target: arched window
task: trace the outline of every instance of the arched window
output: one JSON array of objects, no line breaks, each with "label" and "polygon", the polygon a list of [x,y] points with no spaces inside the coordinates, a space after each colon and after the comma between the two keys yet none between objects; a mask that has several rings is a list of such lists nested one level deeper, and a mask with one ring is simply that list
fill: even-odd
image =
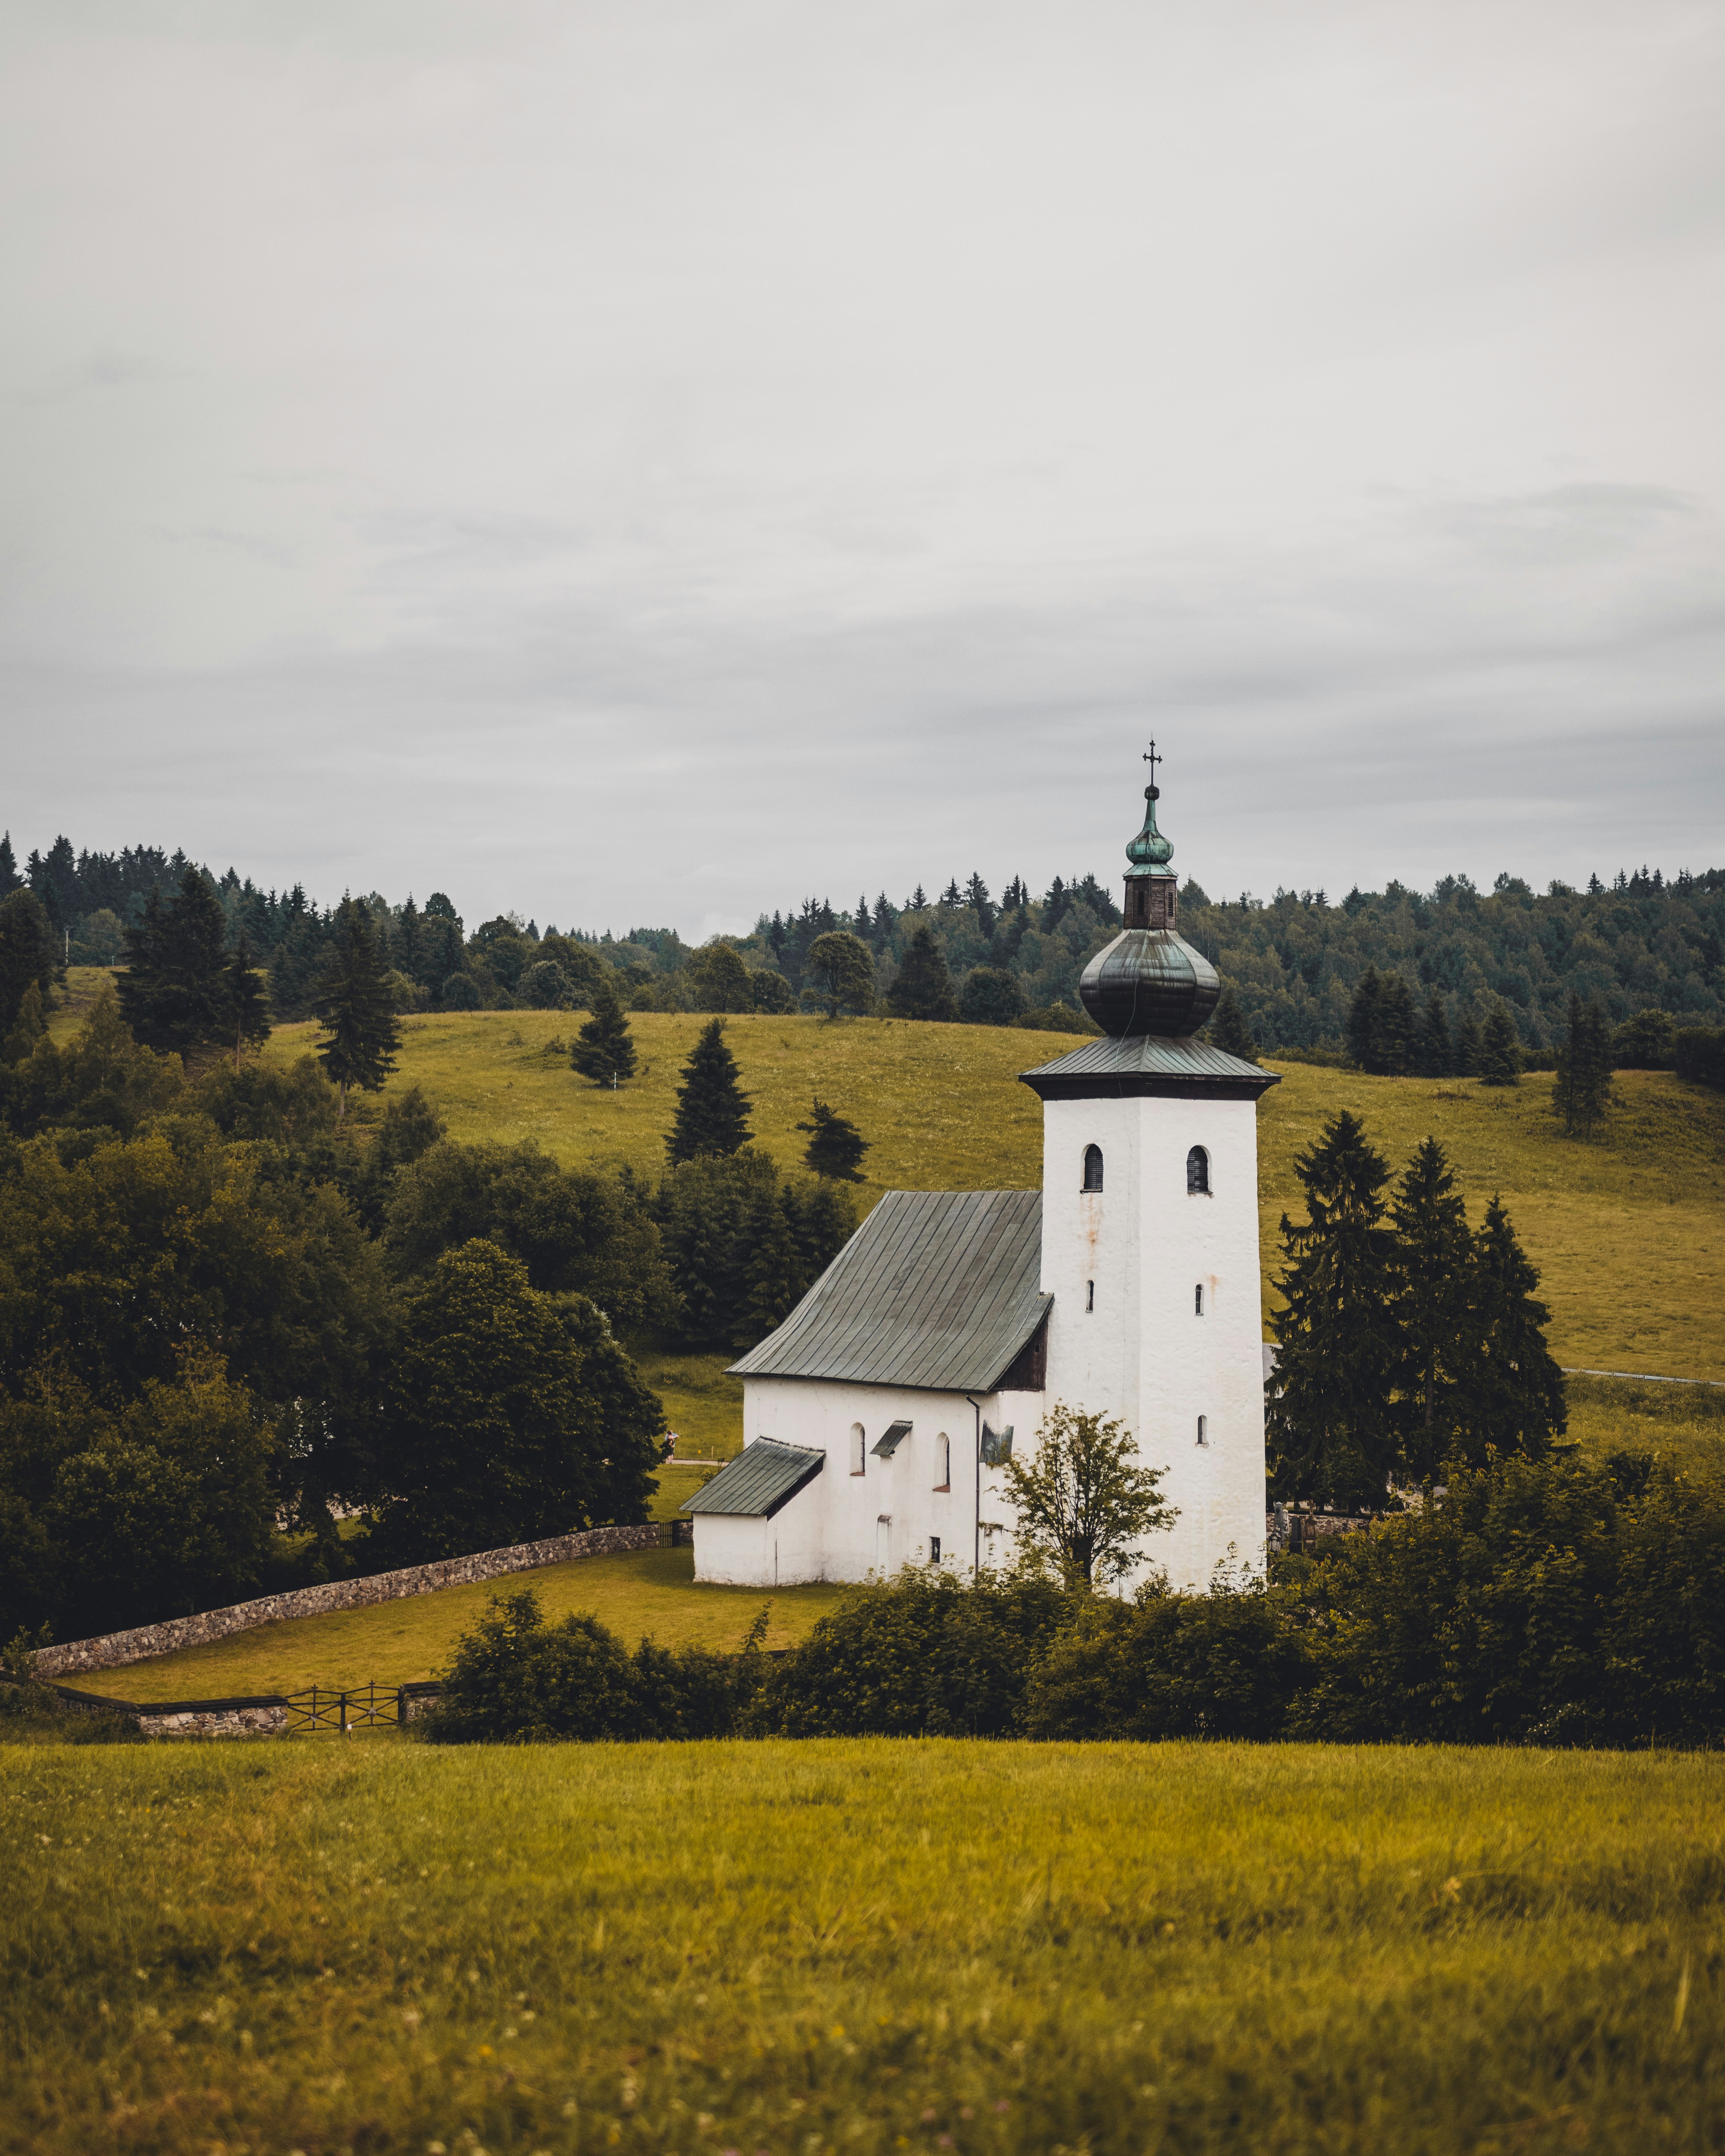
[{"label": "arched window", "polygon": [[935,1445],[935,1463],[938,1479],[935,1488],[939,1489],[949,1489],[951,1483],[951,1442],[947,1434],[942,1432],[937,1435]]},{"label": "arched window", "polygon": [[1082,1191],[1086,1194],[1099,1193],[1103,1189],[1103,1156],[1100,1147],[1093,1143],[1086,1147],[1083,1158],[1083,1173]]},{"label": "arched window", "polygon": [[1187,1161],[1187,1185],[1189,1194],[1211,1194],[1209,1156],[1202,1146],[1194,1146],[1189,1150]]},{"label": "arched window", "polygon": [[854,1423],[850,1430],[850,1472],[854,1475],[863,1475],[865,1471],[865,1434],[863,1424]]},{"label": "arched window", "polygon": [[1197,1419],[1197,1433],[1196,1442],[1200,1446],[1206,1446],[1208,1442],[1207,1430],[1207,1417],[1200,1414]]}]

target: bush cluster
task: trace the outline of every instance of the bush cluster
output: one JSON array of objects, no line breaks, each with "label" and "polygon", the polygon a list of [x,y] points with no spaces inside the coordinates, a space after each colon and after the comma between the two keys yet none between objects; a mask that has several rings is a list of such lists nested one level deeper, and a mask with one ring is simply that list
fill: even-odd
[{"label": "bush cluster", "polygon": [[1510,1459],[1455,1472],[1445,1499],[1344,1538],[1326,1556],[1280,1558],[1270,1582],[1219,1579],[1207,1594],[1178,1594],[1153,1583],[1128,1601],[1073,1591],[1034,1571],[984,1574],[974,1584],[926,1569],[852,1589],[798,1647],[777,1656],[760,1652],[765,1612],[740,1656],[624,1645],[589,1616],[546,1625],[531,1589],[503,1599],[460,1647],[426,1734],[443,1742],[698,1737],[968,1736],[1070,1741],[1189,1738],[1703,1747],[1725,1739],[1725,1491],[1638,1455],[1598,1466]]}]

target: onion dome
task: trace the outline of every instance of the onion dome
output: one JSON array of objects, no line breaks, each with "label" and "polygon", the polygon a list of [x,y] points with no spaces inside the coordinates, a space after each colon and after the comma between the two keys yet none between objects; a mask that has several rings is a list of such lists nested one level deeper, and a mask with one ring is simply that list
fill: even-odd
[{"label": "onion dome", "polygon": [[1130,865],[1125,883],[1125,929],[1087,967],[1080,983],[1080,996],[1092,1019],[1114,1038],[1153,1036],[1184,1040],[1204,1025],[1219,998],[1219,980],[1209,962],[1177,934],[1178,879],[1170,867],[1173,844],[1156,827],[1156,807],[1160,790],[1153,783],[1145,789],[1146,812],[1143,827],[1125,849]]}]

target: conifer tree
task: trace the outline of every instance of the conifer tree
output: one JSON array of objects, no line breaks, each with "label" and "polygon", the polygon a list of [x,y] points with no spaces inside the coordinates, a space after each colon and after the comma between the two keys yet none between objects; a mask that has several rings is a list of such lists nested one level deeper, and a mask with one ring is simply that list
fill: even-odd
[{"label": "conifer tree", "polygon": [[1256,1062],[1258,1050],[1254,1036],[1241,1009],[1237,992],[1231,984],[1223,991],[1208,1028],[1209,1039],[1218,1049],[1247,1061]]},{"label": "conifer tree", "polygon": [[1393,973],[1380,978],[1372,1062],[1366,1066],[1381,1075],[1404,1076],[1413,1070],[1415,1025],[1411,993],[1404,976]]},{"label": "conifer tree", "polygon": [[1541,1457],[1568,1426],[1563,1375],[1548,1350],[1544,1333],[1550,1312],[1534,1295],[1540,1276],[1520,1247],[1507,1214],[1495,1195],[1473,1242],[1468,1281],[1468,1337],[1465,1369],[1466,1383],[1459,1411],[1461,1434],[1454,1452],[1471,1466],[1484,1466],[1487,1448]]},{"label": "conifer tree", "polygon": [[42,992],[39,983],[33,978],[26,988],[12,1024],[0,1041],[0,1065],[13,1066],[28,1060],[33,1053],[38,1042],[45,1037],[48,1030]]},{"label": "conifer tree", "polygon": [[0,901],[23,887],[23,880],[18,872],[15,855],[8,830],[0,836]]},{"label": "conifer tree", "polygon": [[592,1015],[579,1029],[571,1052],[572,1068],[596,1084],[616,1088],[619,1082],[634,1075],[638,1057],[628,1022],[609,968],[592,982],[588,993]]},{"label": "conifer tree", "polygon": [[1393,1314],[1399,1336],[1399,1359],[1396,1378],[1402,1469],[1414,1480],[1424,1480],[1440,1467],[1454,1434],[1458,1391],[1466,1375],[1471,1245],[1464,1200],[1455,1188],[1455,1177],[1443,1147],[1430,1137],[1416,1152],[1395,1193],[1390,1213],[1396,1235],[1392,1255]]},{"label": "conifer tree", "polygon": [[260,1045],[271,1034],[269,1001],[264,978],[256,968],[248,933],[242,927],[227,968],[228,996],[234,1040],[234,1068],[239,1070],[244,1045]]},{"label": "conifer tree", "polygon": [[1465,1016],[1457,1029],[1454,1055],[1455,1075],[1477,1076],[1480,1071],[1481,1049],[1481,1029],[1476,1019],[1471,1014]]},{"label": "conifer tree", "polygon": [[797,1130],[811,1134],[803,1157],[806,1166],[818,1176],[839,1181],[860,1182],[860,1165],[870,1146],[855,1127],[816,1096],[813,1102],[812,1120],[798,1123]]},{"label": "conifer tree", "polygon": [[1350,1005],[1347,1035],[1348,1059],[1363,1071],[1372,1070],[1376,1055],[1378,1007],[1380,993],[1380,978],[1374,966],[1368,966],[1358,983]]},{"label": "conifer tree", "polygon": [[337,1120],[344,1117],[346,1093],[350,1085],[367,1091],[378,1091],[395,1065],[394,1053],[399,1045],[399,1032],[370,914],[363,901],[346,897],[337,910],[334,924],[334,947],[318,983],[316,1014],[330,1037],[319,1043],[316,1052],[337,1089]]},{"label": "conifer tree", "polygon": [[152,887],[139,923],[126,931],[126,969],[116,982],[122,1014],[138,1043],[161,1050],[186,1053],[226,1041],[229,1032],[225,918],[217,896],[198,869],[187,865],[173,896],[164,906]]},{"label": "conifer tree", "polygon": [[1610,1035],[1604,1013],[1596,998],[1584,1004],[1573,990],[1569,997],[1565,1041],[1558,1051],[1552,1102],[1553,1111],[1563,1116],[1568,1134],[1586,1138],[1610,1107],[1612,1093],[1612,1055]]},{"label": "conifer tree", "polygon": [[907,1019],[956,1022],[959,1014],[946,960],[929,927],[919,927],[906,949],[886,1002],[894,1016]]},{"label": "conifer tree", "polygon": [[813,1282],[832,1263],[857,1228],[856,1209],[847,1190],[830,1179],[821,1178],[799,1191],[796,1185],[787,1182],[782,1192],[785,1210],[797,1242],[804,1281]]},{"label": "conifer tree", "polygon": [[800,1299],[803,1287],[798,1250],[781,1193],[774,1182],[762,1178],[751,1195],[743,1216],[741,1234],[744,1292],[733,1344],[740,1348],[752,1348],[781,1325]]},{"label": "conifer tree", "polygon": [[44,910],[33,891],[21,887],[0,900],[0,1033],[8,1032],[16,1020],[27,991],[33,983],[39,991],[42,1006],[45,1009],[55,971],[53,932]]},{"label": "conifer tree", "polygon": [[1289,1264],[1279,1283],[1286,1305],[1271,1321],[1281,1347],[1267,1419],[1276,1493],[1352,1507],[1381,1506],[1396,1452],[1390,1401],[1399,1347],[1393,1313],[1393,1235],[1384,1221],[1389,1165],[1368,1143],[1359,1119],[1344,1110],[1327,1123],[1313,1147],[1293,1163],[1307,1196],[1307,1218],[1297,1224],[1283,1214],[1280,1231]]},{"label": "conifer tree", "polygon": [[1518,1086],[1521,1070],[1521,1050],[1516,1027],[1506,1005],[1500,999],[1488,1015],[1481,1040],[1478,1060],[1479,1075],[1485,1085],[1501,1087]]},{"label": "conifer tree", "polygon": [[684,1067],[673,1127],[665,1142],[672,1165],[706,1157],[726,1157],[736,1153],[752,1136],[746,1114],[750,1102],[739,1086],[737,1062],[725,1039],[723,1020],[715,1018],[705,1027]]},{"label": "conifer tree", "polygon": [[1451,1075],[1452,1050],[1443,998],[1435,986],[1430,991],[1420,1027],[1417,1061],[1420,1074],[1430,1079]]}]

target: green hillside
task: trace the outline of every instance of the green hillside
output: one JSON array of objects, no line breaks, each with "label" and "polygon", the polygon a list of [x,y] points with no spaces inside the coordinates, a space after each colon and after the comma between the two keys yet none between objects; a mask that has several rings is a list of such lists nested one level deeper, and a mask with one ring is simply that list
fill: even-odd
[{"label": "green hillside", "polygon": [[[1450,1149],[1476,1220],[1491,1194],[1501,1193],[1543,1279],[1554,1353],[1564,1365],[1725,1378],[1725,1098],[1681,1085],[1666,1073],[1619,1073],[1621,1107],[1604,1135],[1588,1145],[1567,1138],[1549,1111],[1551,1076],[1532,1073],[1513,1091],[1491,1091],[1472,1081],[1389,1079],[1290,1064],[1260,1109],[1260,1185],[1266,1291],[1279,1265],[1276,1221],[1298,1199],[1291,1163],[1336,1108],[1353,1108],[1397,1169],[1428,1132]],[[804,1142],[794,1127],[817,1091],[872,1139],[866,1196],[890,1188],[1034,1187],[1040,1180],[1040,1105],[1016,1075],[1070,1048],[1070,1036],[865,1019],[833,1024],[813,1017],[738,1015],[726,1024],[751,1096],[757,1141],[783,1166],[796,1164]],[[559,1013],[516,1012],[429,1015],[406,1020],[396,1087],[423,1084],[459,1139],[533,1140],[561,1160],[658,1172],[680,1065],[706,1019],[693,1014],[634,1013],[640,1075],[614,1094],[576,1078],[558,1047],[580,1020]],[[311,1045],[313,1027],[279,1028],[267,1053],[290,1059]]]}]

